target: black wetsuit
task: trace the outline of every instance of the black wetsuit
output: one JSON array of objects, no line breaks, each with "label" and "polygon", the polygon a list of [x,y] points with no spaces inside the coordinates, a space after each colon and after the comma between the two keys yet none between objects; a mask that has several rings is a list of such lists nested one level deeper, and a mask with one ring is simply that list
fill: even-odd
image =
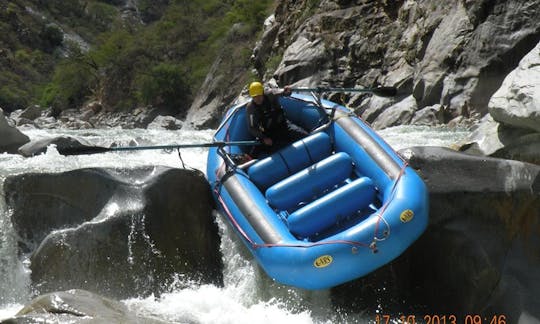
[{"label": "black wetsuit", "polygon": [[252,154],[257,155],[263,153],[270,153],[304,137],[308,134],[304,129],[288,120],[278,100],[278,96],[273,93],[265,92],[263,102],[259,105],[252,101],[247,106],[247,122],[250,133],[255,137],[261,140],[265,138],[271,138],[273,143],[272,146],[262,145],[258,146]]}]

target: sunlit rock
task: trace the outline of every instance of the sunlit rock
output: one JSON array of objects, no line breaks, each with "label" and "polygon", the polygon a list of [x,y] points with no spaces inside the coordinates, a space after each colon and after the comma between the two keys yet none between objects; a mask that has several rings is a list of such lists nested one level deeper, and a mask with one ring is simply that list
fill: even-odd
[{"label": "sunlit rock", "polygon": [[469,153],[514,159],[536,163],[540,163],[540,42],[520,63],[519,67],[509,74],[499,89],[493,96],[489,104],[489,114],[482,121],[477,129],[461,145],[460,150]]},{"label": "sunlit rock", "polygon": [[75,289],[71,290],[51,293],[37,297],[26,305],[13,317],[5,320],[1,323],[95,323],[126,324],[145,323],[154,324],[165,323],[159,320],[148,318],[143,318],[136,315],[120,302],[109,299],[87,291]]},{"label": "sunlit rock", "polygon": [[18,129],[10,125],[7,120],[2,109],[0,107],[0,152],[17,153],[17,149],[29,141],[29,137],[20,132]]},{"label": "sunlit rock", "polygon": [[409,124],[413,117],[414,113],[417,109],[417,105],[416,101],[412,95],[403,100],[385,109],[375,120],[372,124],[373,129],[381,129],[392,126],[396,126],[404,124]]},{"label": "sunlit rock", "polygon": [[540,42],[536,47],[524,57],[517,68],[508,75],[499,89],[492,97],[489,103],[489,112],[493,119],[499,123],[517,128],[526,128],[540,133]]},{"label": "sunlit rock", "polygon": [[160,115],[155,118],[147,127],[147,129],[157,129],[174,130],[178,130],[182,128],[183,124],[181,121],[171,116],[162,116]]},{"label": "sunlit rock", "polygon": [[435,126],[440,125],[444,122],[444,107],[439,104],[434,105],[426,107],[416,112],[415,113],[410,123],[414,125]]}]

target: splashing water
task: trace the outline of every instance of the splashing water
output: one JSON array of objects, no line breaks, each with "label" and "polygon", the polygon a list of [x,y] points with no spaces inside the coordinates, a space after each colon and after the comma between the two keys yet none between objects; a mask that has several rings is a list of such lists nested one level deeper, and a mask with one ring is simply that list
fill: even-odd
[{"label": "splashing water", "polygon": [[[221,248],[224,264],[224,287],[191,283],[179,274],[173,284],[159,297],[132,298],[123,301],[131,311],[139,315],[175,323],[333,323],[337,322],[362,323],[374,319],[361,314],[342,314],[332,308],[328,291],[309,292],[277,284],[267,277],[229,226],[216,216],[222,239]],[[182,167],[178,153],[161,151],[113,152],[91,155],[63,156],[53,147],[49,147],[46,153],[32,158],[24,158],[18,155],[0,154],[0,185],[7,176],[30,172],[63,172],[79,168],[102,167],[125,169],[136,167],[161,165],[173,167]],[[30,298],[30,283],[27,260],[18,258],[17,239],[10,221],[10,211],[6,208],[3,191],[0,197],[0,320],[14,315]],[[54,136],[67,135],[79,137],[99,146],[121,145],[158,145],[211,142],[213,131],[178,131],[109,129],[105,130],[39,130],[23,131],[33,140]],[[465,130],[452,130],[441,128],[399,126],[378,132],[397,150],[411,146],[424,145],[449,146],[463,138],[469,133]],[[207,149],[203,148],[181,149],[181,157],[186,166],[205,171]],[[152,248],[153,244],[144,232],[144,228],[140,226],[144,219],[134,219],[129,240],[143,240]],[[113,212],[114,205],[107,207],[102,213]]]}]

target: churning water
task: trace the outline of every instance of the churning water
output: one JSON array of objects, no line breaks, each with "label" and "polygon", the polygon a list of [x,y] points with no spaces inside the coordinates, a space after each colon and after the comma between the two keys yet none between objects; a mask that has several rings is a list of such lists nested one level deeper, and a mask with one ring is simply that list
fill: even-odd
[{"label": "churning water", "polygon": [[[222,234],[221,250],[224,262],[224,287],[192,284],[187,288],[168,287],[170,292],[157,297],[133,298],[122,301],[135,313],[167,322],[180,323],[312,323],[363,322],[373,318],[374,314],[342,314],[332,309],[327,291],[307,292],[274,283],[259,269],[233,233],[218,216],[217,220]],[[18,155],[0,154],[0,183],[2,187],[6,176],[30,172],[62,172],[79,168],[96,167],[130,168],[139,166],[158,165],[183,167],[176,151],[168,152],[156,150],[74,156],[61,156],[54,147],[49,147],[46,153],[32,158],[24,158]],[[14,315],[31,297],[28,261],[25,257],[20,258],[17,249],[17,240],[10,221],[10,211],[6,208],[3,191],[0,196],[0,320]],[[96,145],[154,145],[211,142],[213,131],[184,131],[103,129],[105,130],[31,130],[23,132],[33,139],[62,135],[70,135],[85,139]],[[465,137],[469,133],[464,130],[414,126],[400,126],[383,130],[379,133],[397,150],[412,146],[449,146]],[[186,166],[206,171],[206,148],[181,149],[181,157]],[[185,287],[185,283],[178,277],[178,287]]]}]

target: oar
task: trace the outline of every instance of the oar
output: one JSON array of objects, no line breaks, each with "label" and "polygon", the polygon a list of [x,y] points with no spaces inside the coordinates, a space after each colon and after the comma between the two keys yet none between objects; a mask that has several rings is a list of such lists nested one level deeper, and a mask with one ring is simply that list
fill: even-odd
[{"label": "oar", "polygon": [[261,145],[261,142],[257,141],[231,141],[233,142],[216,141],[216,142],[181,144],[164,145],[146,146],[123,146],[113,147],[91,146],[57,148],[58,152],[63,155],[69,155],[92,154],[109,152],[120,151],[156,150],[162,149],[167,150],[186,148],[191,148],[202,147],[200,148],[211,147],[236,146],[244,146]]},{"label": "oar", "polygon": [[291,88],[291,91],[296,92],[360,92],[371,93],[378,96],[385,97],[394,97],[397,93],[397,87],[382,86],[372,88],[349,88],[327,87],[305,88]]}]

